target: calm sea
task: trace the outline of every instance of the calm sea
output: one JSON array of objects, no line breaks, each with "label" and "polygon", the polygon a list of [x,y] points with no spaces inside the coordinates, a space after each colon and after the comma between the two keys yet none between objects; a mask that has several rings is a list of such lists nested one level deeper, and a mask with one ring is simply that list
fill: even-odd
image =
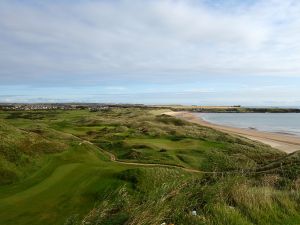
[{"label": "calm sea", "polygon": [[196,113],[196,115],[209,122],[221,125],[224,125],[241,128],[249,128],[256,129],[262,131],[274,132],[294,134],[300,136],[300,113]]}]

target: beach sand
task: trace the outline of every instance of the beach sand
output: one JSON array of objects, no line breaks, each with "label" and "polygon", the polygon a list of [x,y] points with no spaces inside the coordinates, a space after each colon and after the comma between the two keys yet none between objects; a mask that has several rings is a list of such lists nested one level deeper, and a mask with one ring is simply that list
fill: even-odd
[{"label": "beach sand", "polygon": [[205,121],[199,117],[190,112],[168,112],[163,114],[165,114],[177,117],[185,120],[191,122],[196,123],[200,125],[208,127],[224,132],[231,134],[239,135],[244,137],[270,145],[274,148],[278,149],[287,153],[291,153],[300,150],[300,137],[293,135],[277,133],[266,132],[250,129],[246,129],[233,127],[214,124],[209,122]]}]

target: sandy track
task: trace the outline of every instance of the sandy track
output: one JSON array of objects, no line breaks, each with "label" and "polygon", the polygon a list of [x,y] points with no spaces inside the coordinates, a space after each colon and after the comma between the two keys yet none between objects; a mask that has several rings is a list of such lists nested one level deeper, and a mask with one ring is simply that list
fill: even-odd
[{"label": "sandy track", "polygon": [[295,135],[282,134],[266,132],[259,131],[232,127],[220,125],[210,123],[204,120],[190,112],[167,112],[163,114],[165,114],[177,117],[185,120],[191,122],[196,123],[200,125],[208,127],[224,132],[241,136],[270,145],[274,148],[278,149],[287,153],[291,153],[300,150],[300,137],[294,136]]},{"label": "sandy track", "polygon": [[181,169],[188,172],[197,173],[205,173],[209,174],[220,173],[224,173],[222,172],[218,172],[202,171],[194,169],[183,167],[175,165],[166,164],[154,163],[146,163],[132,162],[124,161],[117,159],[115,155],[112,153],[100,148],[91,142],[90,141],[82,140],[84,141],[79,144],[84,143],[92,145],[97,148],[102,152],[108,156],[109,156],[110,160],[110,161],[115,162],[120,164],[137,166],[152,167],[161,167],[172,168],[176,168]]}]

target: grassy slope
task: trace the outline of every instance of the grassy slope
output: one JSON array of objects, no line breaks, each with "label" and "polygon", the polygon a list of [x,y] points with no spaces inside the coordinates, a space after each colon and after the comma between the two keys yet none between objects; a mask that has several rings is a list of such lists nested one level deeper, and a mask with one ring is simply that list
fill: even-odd
[{"label": "grassy slope", "polygon": [[94,201],[101,196],[101,194],[109,189],[113,189],[119,186],[123,182],[113,177],[120,171],[124,170],[123,166],[114,165],[109,162],[105,161],[95,148],[87,144],[78,145],[74,146],[66,152],[48,156],[44,167],[39,172],[28,178],[16,184],[8,186],[4,186],[0,188],[0,218],[1,224],[62,224],[71,213],[82,215],[88,211],[93,205]]},{"label": "grassy slope", "polygon": [[[101,155],[96,147],[85,143],[80,144],[82,141],[70,135],[58,132],[40,125],[37,126],[28,121],[23,121],[18,125],[24,129],[19,129],[1,120],[1,154],[2,160],[0,164],[0,174],[3,174],[0,180],[4,183],[9,183],[19,180],[9,185],[4,185],[0,186],[0,224],[63,224],[67,217],[73,213],[81,215],[85,214],[93,205],[95,201],[101,194],[109,189],[117,188],[123,182],[115,177],[115,174],[127,168],[127,167],[112,164],[105,157]],[[8,178],[6,174],[10,175]]]},{"label": "grassy slope", "polygon": [[64,132],[71,133],[79,137],[90,141],[94,143],[98,146],[117,155],[120,160],[128,160],[137,162],[162,163],[172,164],[206,170],[221,170],[238,169],[242,164],[243,170],[246,166],[250,168],[269,160],[273,160],[279,157],[283,156],[283,154],[264,145],[242,138],[238,138],[215,131],[211,129],[202,127],[167,116],[155,115],[155,111],[142,110],[136,109],[118,109],[107,112],[93,113],[88,113],[85,111],[79,111],[63,113],[48,123],[51,128]]},{"label": "grassy slope", "polygon": [[[158,224],[164,221],[180,224],[298,224],[299,218],[298,176],[288,176],[279,169],[278,162],[290,162],[290,156],[284,159],[285,155],[267,146],[242,138],[235,137],[166,116],[161,116],[155,111],[132,109],[116,109],[111,111],[92,113],[83,110],[71,111],[20,112],[1,112],[0,118],[4,119],[6,138],[2,145],[10,146],[14,143],[21,142],[13,148],[31,160],[23,164],[16,160],[10,160],[16,175],[15,183],[0,186],[0,224],[63,224],[68,216],[67,224],[75,224],[85,216],[93,224],[131,224]],[[209,171],[261,170],[269,172],[253,175],[241,174],[217,175],[200,175],[190,174],[178,169],[154,168],[136,168],[111,162],[100,153],[96,146],[84,143],[79,138],[91,141],[98,146],[114,153],[122,160],[151,163],[156,162],[172,164]],[[50,148],[43,147],[34,148],[34,143],[43,140]],[[289,167],[289,174],[298,174],[298,167]],[[192,218],[189,213],[194,207],[200,215]],[[26,140],[32,136],[30,144],[24,145],[21,140]],[[14,139],[13,132],[25,137]],[[294,165],[299,161],[295,155],[292,159]],[[10,169],[5,161],[0,166]],[[52,151],[58,145],[64,144],[62,148]],[[100,202],[90,211],[96,201]]]}]

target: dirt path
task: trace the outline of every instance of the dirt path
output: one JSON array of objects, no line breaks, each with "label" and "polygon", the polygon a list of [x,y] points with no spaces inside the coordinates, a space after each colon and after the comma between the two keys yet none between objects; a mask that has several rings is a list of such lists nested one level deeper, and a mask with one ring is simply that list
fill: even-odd
[{"label": "dirt path", "polygon": [[295,135],[282,134],[266,132],[259,131],[247,129],[232,127],[220,125],[210,123],[193,114],[189,112],[168,112],[164,114],[177,117],[185,120],[191,122],[196,123],[200,125],[208,127],[227,133],[238,135],[257,141],[267,144],[274,148],[278,149],[287,153],[291,153],[300,150],[300,137],[294,136]]},{"label": "dirt path", "polygon": [[[184,170],[184,171],[192,173],[211,174],[219,174],[223,175],[228,174],[243,174],[264,173],[268,171],[270,171],[268,170],[262,171],[221,171],[203,171],[195,169],[188,168],[176,165],[163,164],[159,163],[147,163],[131,162],[119,160],[114,154],[103,149],[97,146],[93,143],[89,141],[76,137],[77,138],[83,141],[78,144],[80,145],[83,143],[85,143],[93,146],[100,150],[101,152],[109,157],[110,161],[114,162],[119,164],[136,166],[151,167],[157,167],[172,168]],[[275,169],[276,168],[273,168],[269,170]],[[191,122],[193,121],[188,120]],[[236,134],[238,133],[233,133]]]},{"label": "dirt path", "polygon": [[90,141],[82,140],[81,138],[82,142],[80,143],[86,143],[92,145],[97,148],[102,152],[108,156],[112,162],[115,162],[120,164],[137,166],[152,167],[157,167],[174,168],[181,169],[188,172],[197,173],[210,174],[223,173],[227,173],[225,172],[218,172],[202,171],[194,169],[182,167],[181,166],[165,164],[155,163],[146,163],[130,162],[119,160],[116,157],[113,153],[107,151],[100,148],[91,142]]}]

